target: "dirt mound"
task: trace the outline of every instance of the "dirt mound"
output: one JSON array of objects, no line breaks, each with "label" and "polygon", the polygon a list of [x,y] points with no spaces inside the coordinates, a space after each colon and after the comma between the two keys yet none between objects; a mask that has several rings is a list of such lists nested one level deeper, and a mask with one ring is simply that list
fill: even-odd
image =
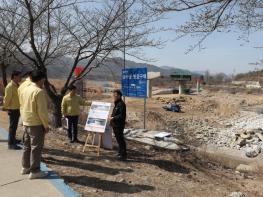
[{"label": "dirt mound", "polygon": [[219,105],[217,101],[213,100],[203,100],[197,99],[193,97],[184,96],[180,96],[178,97],[157,97],[156,99],[157,101],[162,103],[163,104],[167,104],[173,101],[174,101],[178,104],[181,105],[183,111],[186,112],[192,111],[201,112],[214,112],[214,110],[218,108]]},{"label": "dirt mound", "polygon": [[[146,125],[147,129],[164,129],[166,124],[166,115],[159,112],[149,111],[146,113]],[[144,121],[143,113],[135,112],[128,112],[127,124],[126,127],[131,128],[143,128],[143,119]]]},{"label": "dirt mound", "polygon": [[158,112],[150,111],[147,114],[147,128],[152,129],[164,129],[164,128],[166,124],[166,116],[163,114]]}]

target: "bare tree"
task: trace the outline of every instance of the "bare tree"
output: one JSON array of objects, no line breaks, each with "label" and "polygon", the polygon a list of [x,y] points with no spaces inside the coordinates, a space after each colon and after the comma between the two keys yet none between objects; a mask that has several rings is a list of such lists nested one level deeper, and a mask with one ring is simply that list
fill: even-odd
[{"label": "bare tree", "polygon": [[[13,9],[13,11],[11,12],[6,13],[0,12],[0,26],[3,34],[11,39],[16,42],[17,46],[21,46],[25,38],[26,37],[20,36],[23,34],[24,30],[21,29],[20,22],[15,13],[15,12],[18,8],[17,4],[14,4]],[[2,37],[0,37],[0,65],[3,82],[3,85],[6,86],[7,84],[7,69],[11,64],[18,64],[22,65],[23,64],[20,58],[18,56],[17,49],[9,40],[5,39]]]},{"label": "bare tree", "polygon": [[[8,29],[1,27],[0,32],[0,38],[9,42],[15,47],[17,51],[33,63],[34,67],[47,72],[47,68],[53,60],[62,57],[71,57],[74,61],[63,88],[58,92],[54,85],[50,83],[47,76],[45,87],[50,99],[54,105],[55,126],[61,126],[61,101],[69,86],[86,76],[93,69],[101,65],[110,55],[118,53],[122,51],[124,46],[128,49],[137,49],[137,51],[146,46],[156,46],[160,43],[148,38],[149,34],[154,33],[155,28],[149,28],[149,24],[156,20],[153,14],[146,13],[144,9],[138,5],[136,0],[126,0],[122,1],[116,0],[94,1],[60,0],[14,0],[12,1],[0,0],[0,10],[4,13],[14,13],[18,22],[19,19],[19,26]],[[12,29],[21,28],[22,25],[23,30],[20,36],[24,39],[20,46],[11,35]],[[84,65],[84,69],[79,76],[74,78],[74,70],[80,63]],[[126,33],[124,38],[123,34],[123,17],[126,16]],[[18,9],[13,8],[18,5]],[[136,56],[136,53],[131,53]]]},{"label": "bare tree", "polygon": [[201,43],[213,32],[227,32],[239,30],[242,32],[240,38],[247,39],[250,33],[257,31],[262,31],[263,27],[263,1],[259,0],[169,0],[165,1],[159,0],[141,0],[152,12],[159,12],[160,14],[164,14],[168,12],[180,12],[184,11],[188,13],[191,17],[185,23],[175,28],[178,34],[178,38],[185,36],[197,37],[198,42],[192,46],[191,46],[190,50],[191,50],[197,47],[201,47]]}]

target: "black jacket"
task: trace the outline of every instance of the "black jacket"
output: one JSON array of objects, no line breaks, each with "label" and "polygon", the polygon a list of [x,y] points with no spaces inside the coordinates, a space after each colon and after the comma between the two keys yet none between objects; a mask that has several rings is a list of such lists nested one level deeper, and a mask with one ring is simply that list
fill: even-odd
[{"label": "black jacket", "polygon": [[116,101],[115,104],[111,117],[113,117],[112,121],[111,122],[111,126],[114,127],[119,127],[117,128],[121,127],[123,128],[125,127],[126,115],[126,105],[123,101],[123,100],[119,99],[121,100]]}]

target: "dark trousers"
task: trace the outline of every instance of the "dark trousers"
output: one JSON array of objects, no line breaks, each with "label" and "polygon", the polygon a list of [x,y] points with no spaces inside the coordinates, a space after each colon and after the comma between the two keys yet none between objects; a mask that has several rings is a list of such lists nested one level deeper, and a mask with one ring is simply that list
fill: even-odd
[{"label": "dark trousers", "polygon": [[8,145],[15,145],[16,143],[16,131],[18,126],[20,114],[20,110],[18,109],[16,110],[10,110],[8,111],[9,119],[9,130],[8,141]]},{"label": "dark trousers", "polygon": [[76,140],[78,135],[78,118],[80,117],[76,116],[68,116],[66,117],[68,120],[68,137],[71,141],[72,139],[72,128],[73,130],[73,140]]},{"label": "dark trousers", "polygon": [[126,144],[124,136],[124,128],[117,127],[113,127],[113,129],[117,142],[119,146],[119,151],[118,151],[121,156],[127,156],[126,148]]}]

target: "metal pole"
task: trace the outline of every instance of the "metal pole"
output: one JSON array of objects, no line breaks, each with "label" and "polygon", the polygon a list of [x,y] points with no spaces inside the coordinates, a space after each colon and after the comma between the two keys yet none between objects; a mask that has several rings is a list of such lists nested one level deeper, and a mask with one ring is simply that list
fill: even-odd
[{"label": "metal pole", "polygon": [[144,98],[144,129],[146,129],[146,98]]},{"label": "metal pole", "polygon": [[197,84],[196,88],[198,90],[196,90],[198,94],[200,91],[200,81],[201,80],[197,79]]},{"label": "metal pole", "polygon": [[124,70],[126,67],[126,39],[125,41],[126,37],[126,17],[125,4],[125,0],[123,3],[123,12],[124,16],[123,19],[124,17],[123,24],[123,40],[124,44],[123,55],[124,60],[123,64]]},{"label": "metal pole", "polygon": [[[126,66],[126,39],[125,41],[126,37],[126,17],[125,4],[125,0],[123,2],[123,16],[124,14],[123,21],[123,45],[124,43],[123,52],[123,67],[125,70]],[[124,103],[125,101],[125,95],[124,97]]]}]

